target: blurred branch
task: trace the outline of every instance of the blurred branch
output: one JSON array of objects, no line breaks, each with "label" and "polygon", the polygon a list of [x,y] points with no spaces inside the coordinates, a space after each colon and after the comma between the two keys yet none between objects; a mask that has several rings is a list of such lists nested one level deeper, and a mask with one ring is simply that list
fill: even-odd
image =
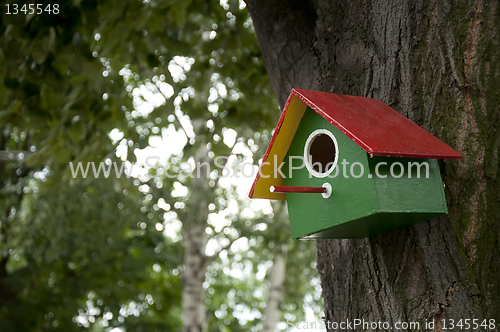
[{"label": "blurred branch", "polygon": [[[177,114],[176,115],[175,111],[172,113],[179,124],[182,130],[188,139],[193,138],[195,137],[190,137],[187,132],[186,128],[185,128]],[[158,82],[154,82],[154,84],[160,94],[164,97],[165,101],[166,101],[169,99],[161,90],[158,84]]]},{"label": "blurred branch", "polygon": [[[213,263],[219,256],[222,251],[227,250],[231,247],[234,242],[240,238],[241,237],[237,237],[232,239],[231,239],[229,243],[223,247],[211,256],[207,256],[204,262],[204,267],[205,269]],[[221,231],[227,227],[226,225]]]}]

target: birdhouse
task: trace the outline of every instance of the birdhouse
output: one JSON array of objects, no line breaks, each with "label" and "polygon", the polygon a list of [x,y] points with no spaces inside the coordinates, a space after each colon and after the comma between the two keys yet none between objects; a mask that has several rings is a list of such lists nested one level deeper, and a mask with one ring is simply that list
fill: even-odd
[{"label": "birdhouse", "polygon": [[437,159],[460,159],[462,155],[416,124],[381,101],[376,99],[303,90],[292,89],[264,157],[248,197],[287,201],[293,238],[362,238],[430,219],[447,213],[443,184]]}]

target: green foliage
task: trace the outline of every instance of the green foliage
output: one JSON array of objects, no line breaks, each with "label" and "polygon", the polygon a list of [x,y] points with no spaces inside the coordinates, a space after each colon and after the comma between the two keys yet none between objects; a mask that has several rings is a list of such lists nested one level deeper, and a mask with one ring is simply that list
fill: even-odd
[{"label": "green foliage", "polygon": [[[120,327],[128,331],[178,331],[181,327],[181,281],[184,247],[181,233],[172,238],[163,233],[177,221],[185,225],[194,215],[205,222],[214,242],[231,244],[239,238],[246,239],[254,248],[242,252],[229,245],[209,269],[206,283],[209,330],[220,330],[221,323],[229,331],[257,330],[267,296],[264,275],[270,265],[274,245],[289,240],[289,229],[285,222],[276,223],[259,211],[252,218],[243,214],[249,203],[238,196],[235,185],[221,185],[213,175],[207,190],[199,193],[189,177],[170,178],[151,169],[149,175],[136,178],[118,177],[74,178],[69,163],[120,162],[115,156],[118,147],[127,151],[120,157],[134,163],[138,152],[169,128],[185,133],[188,141],[180,154],[170,156],[166,168],[171,174],[178,170],[180,164],[206,150],[212,164],[217,156],[233,155],[241,160],[248,156],[223,143],[224,133],[231,128],[238,133],[237,143],[245,147],[255,162],[261,157],[279,113],[267,79],[249,16],[240,1],[162,1],[74,0],[61,3],[59,14],[11,15],[3,14],[0,29],[0,179],[0,322],[3,331],[86,330],[102,331],[112,327]],[[287,279],[287,292],[282,305],[284,312],[302,317],[303,294],[314,292],[309,280],[316,271],[309,268],[313,257],[303,257],[304,264],[290,264],[294,275]],[[225,215],[228,233],[210,223],[210,216],[199,216],[199,197],[214,205],[209,213]],[[289,257],[315,252],[312,241],[299,244],[291,243]],[[253,274],[240,280],[224,273],[240,264],[249,266]],[[248,310],[257,318],[250,322],[238,318],[238,310]],[[174,197],[171,190],[180,185],[188,188],[188,195]],[[237,201],[239,212],[228,213],[230,201]],[[109,138],[112,130],[120,139]],[[230,303],[241,303],[242,307],[231,307]]]},{"label": "green foliage", "polygon": [[[135,192],[130,184],[121,183],[132,192],[124,196],[121,190],[111,190],[114,179],[86,179],[77,183],[58,182],[51,184],[41,180],[32,180],[19,213],[14,218],[10,231],[12,241],[4,244],[11,248],[7,268],[8,276],[4,282],[8,284],[9,293],[17,295],[2,305],[1,317],[4,329],[13,331],[28,330],[34,327],[64,331],[78,330],[76,321],[85,326],[89,320],[98,320],[113,314],[114,319],[106,324],[117,326],[123,325],[117,320],[126,299],[141,304],[147,304],[146,294],[153,296],[155,305],[150,309],[148,304],[142,309],[148,311],[140,325],[145,326],[152,324],[164,330],[177,326],[181,323],[173,317],[170,321],[158,320],[158,316],[168,313],[173,306],[178,311],[177,304],[180,299],[179,287],[164,287],[168,284],[179,285],[179,278],[168,271],[160,271],[159,266],[179,265],[179,248],[168,243],[161,233],[155,230],[155,224],[161,220],[162,215],[153,209],[149,201]],[[92,306],[98,308],[85,313],[83,308]],[[167,246],[175,250],[168,252],[162,249]],[[151,211],[147,213],[141,212],[141,207]],[[84,312],[77,318],[73,317],[80,311]]]}]

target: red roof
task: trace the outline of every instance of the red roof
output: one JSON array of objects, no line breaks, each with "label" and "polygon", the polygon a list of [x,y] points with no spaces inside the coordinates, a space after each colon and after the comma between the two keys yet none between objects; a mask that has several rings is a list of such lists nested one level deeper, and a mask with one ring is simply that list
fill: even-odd
[{"label": "red roof", "polygon": [[460,159],[462,155],[430,133],[381,101],[376,99],[296,89],[292,89],[289,100],[294,94],[370,154],[376,156],[407,157],[418,158]]}]

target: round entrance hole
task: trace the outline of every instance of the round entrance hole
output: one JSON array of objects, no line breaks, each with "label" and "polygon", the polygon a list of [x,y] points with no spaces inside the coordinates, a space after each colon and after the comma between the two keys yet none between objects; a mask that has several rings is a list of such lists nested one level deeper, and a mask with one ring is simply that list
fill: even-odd
[{"label": "round entrance hole", "polygon": [[307,139],[304,152],[305,162],[306,166],[310,173],[316,177],[326,177],[331,173],[337,164],[338,156],[338,147],[336,139],[331,132],[324,129],[318,129],[312,133]]}]

